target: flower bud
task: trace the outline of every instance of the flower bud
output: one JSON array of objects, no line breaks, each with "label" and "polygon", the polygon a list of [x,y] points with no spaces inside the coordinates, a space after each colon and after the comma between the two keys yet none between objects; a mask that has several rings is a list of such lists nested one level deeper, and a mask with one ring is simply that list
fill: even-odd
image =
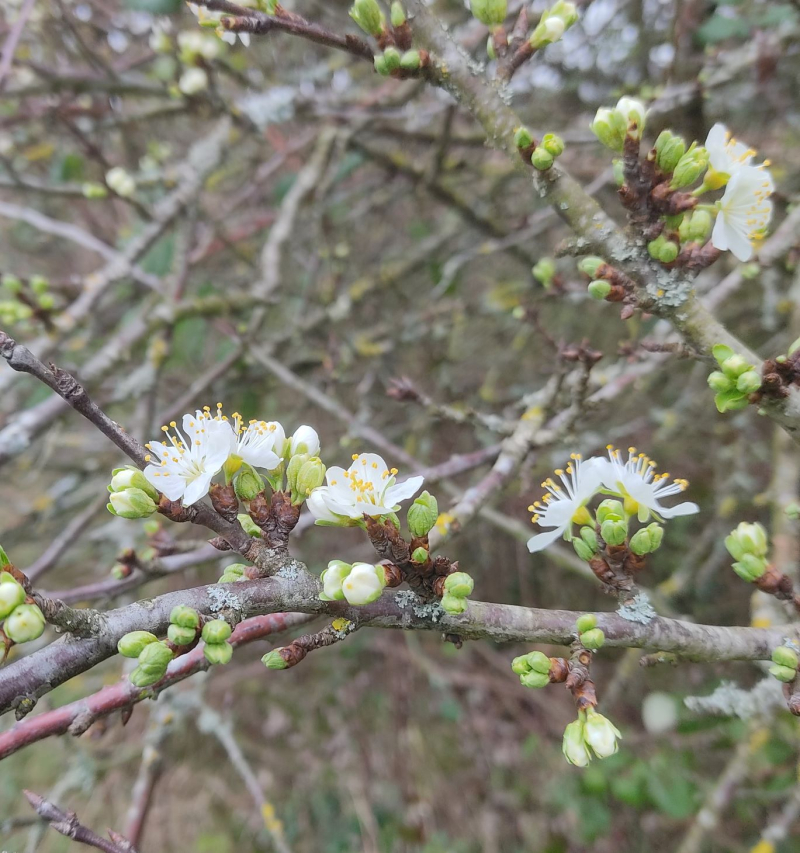
[{"label": "flower bud", "polygon": [[543,257],[533,266],[532,271],[534,278],[546,287],[550,286],[556,273],[556,265],[552,258],[548,257]]},{"label": "flower bud", "polygon": [[586,713],[586,718],[584,726],[584,735],[585,741],[599,759],[606,758],[616,753],[618,749],[618,741],[621,737],[619,730],[605,717],[597,712],[593,708],[589,708]]},{"label": "flower bud", "polygon": [[554,157],[560,156],[563,152],[565,148],[565,144],[562,138],[555,134],[551,133],[546,133],[542,139],[541,146]]},{"label": "flower bud", "polygon": [[147,670],[138,665],[129,675],[129,679],[132,684],[137,687],[142,688],[150,686],[161,680],[167,670],[162,671],[155,669]]},{"label": "flower bud", "polygon": [[554,160],[553,156],[548,151],[541,147],[536,147],[531,156],[531,163],[538,171],[546,171],[552,167]]},{"label": "flower bud", "polygon": [[605,636],[603,631],[597,627],[580,634],[580,641],[585,648],[591,650],[596,650],[601,648],[605,642]]},{"label": "flower bud", "polygon": [[398,0],[394,0],[391,5],[390,14],[392,26],[396,28],[403,26],[406,22],[406,15],[402,3],[398,2]]},{"label": "flower bud", "polygon": [[171,624],[168,628],[167,635],[169,640],[176,645],[180,646],[189,645],[196,639],[197,634],[195,628],[182,627],[176,624]]},{"label": "flower bud", "polygon": [[318,455],[320,448],[320,441],[316,430],[309,426],[303,425],[296,430],[289,441],[287,458],[300,454],[306,454],[309,456],[314,456]]},{"label": "flower bud", "polygon": [[427,562],[429,555],[429,551],[423,547],[420,546],[413,551],[411,555],[411,560],[418,564],[423,564]]},{"label": "flower bud", "polygon": [[590,546],[585,543],[581,538],[572,538],[572,545],[575,552],[580,559],[587,562],[591,560],[595,553]]},{"label": "flower bud", "polygon": [[170,622],[181,627],[196,629],[200,624],[200,617],[198,612],[194,609],[185,605],[177,605],[171,610],[170,617]]},{"label": "flower bud", "polygon": [[224,620],[220,619],[216,619],[208,622],[203,626],[202,633],[202,638],[205,643],[211,645],[224,643],[231,636],[232,630],[230,625]]},{"label": "flower bud", "polygon": [[549,675],[532,670],[520,675],[520,682],[523,686],[531,688],[538,689],[545,687],[550,683]]},{"label": "flower bud", "polygon": [[721,366],[724,373],[731,378],[737,379],[742,374],[753,369],[745,358],[737,354],[734,354],[724,360]]},{"label": "flower bud", "polygon": [[158,638],[153,634],[147,631],[134,631],[126,634],[118,641],[117,648],[119,653],[124,656],[130,658],[138,658],[145,647],[152,643],[158,642]]},{"label": "flower bud", "polygon": [[584,740],[584,725],[583,720],[579,718],[566,726],[562,744],[562,751],[568,762],[576,766],[585,767],[589,764],[591,757]]},{"label": "flower bud", "polygon": [[386,585],[385,573],[382,566],[365,563],[355,563],[341,585],[345,600],[352,605],[360,606],[368,604],[378,599]]},{"label": "flower bud", "polygon": [[426,490],[419,495],[408,509],[407,518],[408,529],[415,538],[426,536],[435,524],[439,514],[437,499]]},{"label": "flower bud", "polygon": [[763,575],[767,568],[767,563],[765,559],[745,552],[739,561],[733,563],[732,567],[738,576],[747,582],[751,583],[755,581]]},{"label": "flower bud", "polygon": [[165,643],[161,641],[146,644],[138,657],[138,669],[146,674],[157,676],[154,680],[159,680],[166,672],[167,667],[169,663],[173,658],[173,653]]},{"label": "flower bud", "polygon": [[456,597],[465,598],[472,594],[474,587],[474,580],[467,572],[456,572],[447,576],[445,580],[444,587],[445,593]]},{"label": "flower bud", "polygon": [[356,0],[350,10],[349,14],[356,24],[368,35],[377,36],[381,34],[384,21],[384,16],[376,0]]},{"label": "flower bud", "polygon": [[26,594],[24,588],[8,573],[3,573],[0,577],[0,620],[4,619],[12,613],[18,606],[23,604],[26,598]]},{"label": "flower bud", "polygon": [[231,661],[233,654],[233,646],[227,642],[221,642],[223,643],[207,644],[203,647],[203,652],[206,659],[211,665],[225,665]]},{"label": "flower bud", "polygon": [[[11,562],[5,551],[0,544],[0,569],[4,568],[11,565]],[[4,580],[9,578],[13,580],[13,576],[7,572],[3,572],[0,576],[0,582],[3,582]]]},{"label": "flower bud", "polygon": [[492,35],[489,35],[486,46],[487,57],[491,60],[496,60],[496,52],[494,44],[494,39]]},{"label": "flower bud", "polygon": [[43,634],[46,623],[43,613],[36,604],[19,604],[5,620],[3,628],[6,636],[14,642],[19,644],[36,640]]},{"label": "flower bud", "polygon": [[647,244],[648,254],[654,259],[659,259],[659,255],[662,248],[666,242],[666,238],[662,235],[660,235]]},{"label": "flower bud", "polygon": [[530,44],[535,50],[556,42],[560,40],[567,28],[565,22],[557,16],[545,11],[529,39]]},{"label": "flower bud", "polygon": [[705,242],[712,230],[713,222],[710,213],[704,210],[695,210],[691,217],[687,219],[689,224],[688,229],[688,239],[695,242],[701,243]]},{"label": "flower bud", "polygon": [[673,134],[668,130],[664,130],[659,135],[655,142],[656,158],[656,162],[660,169],[667,173],[673,172],[682,157],[686,151],[686,144],[682,137]]},{"label": "flower bud", "polygon": [[737,378],[736,387],[738,391],[744,394],[750,394],[758,391],[761,386],[762,382],[761,376],[754,370],[748,370],[743,373]]},{"label": "flower bud", "polygon": [[401,55],[397,48],[391,46],[386,48],[383,54],[387,69],[390,73],[400,67]]},{"label": "flower bud", "polygon": [[157,508],[155,503],[151,497],[141,489],[135,488],[130,488],[119,492],[113,492],[110,496],[110,502],[106,508],[113,514],[128,519],[136,519],[145,518],[155,513]]},{"label": "flower bud", "polygon": [[407,71],[416,71],[421,67],[422,61],[421,56],[418,50],[409,50],[404,52],[400,60],[400,69]]},{"label": "flower bud", "polygon": [[530,130],[526,126],[522,126],[517,128],[514,135],[514,144],[519,149],[526,149],[534,144],[534,139]]},{"label": "flower bud", "polygon": [[156,502],[159,497],[158,492],[145,477],[143,473],[138,468],[131,466],[127,466],[112,470],[112,478],[108,487],[108,491],[112,493],[124,491],[128,489],[133,488],[143,491]]},{"label": "flower bud", "polygon": [[282,670],[288,668],[288,662],[280,655],[280,648],[270,651],[261,658],[261,662],[269,669],[274,670]]},{"label": "flower bud", "polygon": [[529,670],[531,670],[540,674],[549,674],[551,667],[551,659],[541,651],[536,650],[529,653],[525,656]]},{"label": "flower bud", "polygon": [[581,634],[591,630],[597,627],[597,620],[596,615],[589,613],[580,616],[576,622],[576,629],[579,634]]},{"label": "flower bud", "polygon": [[658,260],[663,263],[672,263],[677,257],[679,253],[679,245],[673,241],[666,240],[659,249],[658,254]]},{"label": "flower bud", "polygon": [[594,528],[588,525],[580,528],[579,533],[580,537],[586,545],[587,545],[592,549],[593,553],[597,553],[599,547],[596,533]]},{"label": "flower bud", "polygon": [[245,570],[249,567],[245,564],[241,563],[236,563],[227,566],[224,568],[223,573],[230,576],[234,580],[245,578]]},{"label": "flower bud", "polygon": [[522,675],[532,670],[528,660],[528,655],[522,655],[512,659],[511,668],[515,674]]},{"label": "flower bud", "polygon": [[615,546],[621,545],[626,541],[628,524],[625,520],[607,520],[601,524],[601,534],[604,540],[608,545]]},{"label": "flower bud", "polygon": [[590,129],[602,144],[614,151],[622,152],[624,145],[624,141],[627,129],[625,120],[622,115],[615,110],[601,108],[598,109]]},{"label": "flower bud", "polygon": [[252,466],[243,462],[233,482],[234,487],[234,491],[238,499],[247,502],[254,500],[265,488],[265,482]]},{"label": "flower bud", "polygon": [[769,673],[781,682],[790,683],[797,677],[797,669],[795,668],[776,664],[769,668]]},{"label": "flower bud", "polygon": [[604,499],[598,506],[596,513],[597,522],[602,525],[607,520],[616,521],[623,520],[626,516],[622,502],[612,499]]},{"label": "flower bud", "polygon": [[707,380],[709,387],[717,393],[723,393],[731,390],[734,386],[734,384],[730,378],[720,371],[713,371],[709,376]]},{"label": "flower bud", "polygon": [[680,159],[674,168],[672,181],[669,186],[673,189],[683,188],[695,182],[706,169],[708,164],[708,155],[705,148],[699,147],[694,143]]},{"label": "flower bud", "polygon": [[587,289],[590,296],[594,299],[600,301],[605,300],[611,291],[612,287],[610,283],[601,279],[597,279],[590,282]]},{"label": "flower bud", "polygon": [[343,600],[345,596],[342,586],[344,580],[352,569],[352,565],[339,560],[332,560],[321,574],[320,579],[323,585],[323,591],[320,595],[320,600]]},{"label": "flower bud", "polygon": [[445,612],[452,615],[457,615],[466,611],[467,607],[467,599],[450,594],[445,594],[442,598],[440,603]]},{"label": "flower bud", "polygon": [[800,662],[797,652],[793,649],[787,646],[779,646],[773,650],[771,658],[774,663],[782,666],[797,669]]},{"label": "flower bud", "polygon": [[632,553],[639,556],[643,556],[651,552],[651,542],[649,533],[646,528],[642,528],[635,533],[631,538],[629,543],[629,547]]},{"label": "flower bud", "polygon": [[473,16],[485,25],[491,27],[501,25],[504,21],[507,15],[507,0],[470,0],[470,6]]},{"label": "flower bud", "polygon": [[640,140],[645,127],[647,110],[643,102],[633,98],[627,97],[623,97],[619,99],[615,111],[616,113],[621,116],[625,124],[627,135]]},{"label": "flower bud", "polygon": [[725,546],[735,560],[741,560],[744,555],[749,553],[761,557],[766,557],[768,549],[768,540],[766,531],[762,525],[758,523],[741,522],[725,539]]},{"label": "flower bud", "polygon": [[602,258],[595,256],[588,256],[581,259],[578,263],[578,269],[592,279],[596,279],[599,268],[606,262]]},{"label": "flower bud", "polygon": [[297,473],[293,489],[293,495],[292,502],[296,505],[306,499],[311,493],[315,489],[322,485],[325,479],[326,467],[319,457],[315,456],[308,459],[301,465]]}]

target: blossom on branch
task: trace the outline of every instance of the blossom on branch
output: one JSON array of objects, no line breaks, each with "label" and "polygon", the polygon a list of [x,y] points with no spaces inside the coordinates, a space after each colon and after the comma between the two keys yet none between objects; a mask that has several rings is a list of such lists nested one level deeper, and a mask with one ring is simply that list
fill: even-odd
[{"label": "blossom on branch", "polygon": [[769,197],[774,190],[774,182],[768,170],[762,166],[743,166],[728,182],[722,199],[718,204],[719,208],[711,239],[712,245],[721,250],[730,250],[739,261],[747,261],[753,256],[753,244],[763,238],[772,213],[772,204]]}]

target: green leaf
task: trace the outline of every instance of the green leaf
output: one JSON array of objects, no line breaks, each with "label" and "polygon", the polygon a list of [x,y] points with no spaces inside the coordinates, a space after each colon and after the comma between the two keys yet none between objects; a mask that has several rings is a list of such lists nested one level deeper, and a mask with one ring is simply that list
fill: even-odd
[{"label": "green leaf", "polygon": [[735,354],[733,349],[726,345],[718,344],[712,347],[712,353],[714,357],[721,366],[726,360]]},{"label": "green leaf", "polygon": [[697,36],[704,45],[713,44],[735,38],[747,38],[750,32],[750,26],[745,20],[714,14],[697,32]]}]

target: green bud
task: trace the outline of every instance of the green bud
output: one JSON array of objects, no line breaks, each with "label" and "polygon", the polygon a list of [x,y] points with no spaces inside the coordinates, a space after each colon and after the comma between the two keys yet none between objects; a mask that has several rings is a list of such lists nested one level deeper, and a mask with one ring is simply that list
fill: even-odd
[{"label": "green bud", "polygon": [[398,0],[394,0],[391,5],[390,15],[392,26],[396,28],[404,25],[406,21],[406,15],[402,3],[398,2]]},{"label": "green bud", "polygon": [[581,538],[573,538],[571,541],[574,551],[580,559],[587,562],[591,560],[595,553],[590,546],[585,543]]},{"label": "green bud", "polygon": [[546,686],[550,683],[549,675],[531,670],[531,671],[520,675],[520,682],[523,686],[536,689],[542,688]]},{"label": "green bud", "polygon": [[792,648],[785,646],[779,646],[773,650],[771,658],[774,663],[786,667],[790,667],[796,670],[800,662],[797,652]]},{"label": "green bud", "polygon": [[689,221],[688,239],[700,243],[705,242],[711,232],[713,224],[713,220],[709,212],[702,210],[695,210]]},{"label": "green bud", "polygon": [[666,242],[666,238],[662,235],[660,235],[648,243],[647,247],[649,255],[654,259],[659,259],[661,249]]},{"label": "green bud", "polygon": [[602,647],[605,642],[605,636],[603,631],[597,627],[580,634],[580,641],[585,648],[591,650],[596,650]]},{"label": "green bud", "polygon": [[119,653],[124,656],[130,658],[138,658],[145,647],[152,643],[158,642],[158,638],[153,634],[147,631],[134,631],[126,634],[118,641],[117,648]]},{"label": "green bud", "polygon": [[356,24],[366,33],[373,36],[379,36],[382,31],[384,20],[384,16],[376,0],[356,0],[350,10],[349,14]]},{"label": "green bud", "polygon": [[131,488],[119,492],[115,492],[110,495],[110,501],[107,505],[107,509],[113,514],[128,519],[146,518],[155,513],[157,508],[155,503],[151,497],[141,489]]},{"label": "green bud", "polygon": [[177,605],[171,611],[170,618],[170,622],[181,627],[196,629],[200,624],[200,617],[198,612],[194,609],[185,605]]},{"label": "green bud", "polygon": [[579,534],[584,543],[588,545],[592,549],[593,553],[597,553],[599,547],[596,533],[594,528],[587,525],[580,528]]},{"label": "green bud", "polygon": [[470,0],[470,6],[473,16],[485,25],[491,27],[501,25],[504,21],[507,15],[507,0]]},{"label": "green bud", "polygon": [[322,485],[325,479],[326,467],[319,457],[313,456],[303,463],[297,472],[295,482],[292,489],[293,495],[292,503],[297,505],[306,499],[310,494],[312,490]]},{"label": "green bud", "polygon": [[3,628],[6,636],[14,642],[19,644],[36,640],[43,634],[46,623],[43,613],[36,604],[19,604],[5,620]]},{"label": "green bud", "polygon": [[601,279],[594,280],[588,285],[587,290],[590,296],[594,299],[600,301],[605,300],[613,288],[610,283]]},{"label": "green bud", "polygon": [[686,151],[686,143],[681,137],[674,135],[668,130],[664,130],[659,135],[655,142],[656,158],[656,162],[660,169],[667,173],[673,172],[682,157]]},{"label": "green bud", "polygon": [[23,288],[23,283],[20,278],[10,273],[4,273],[0,278],[0,284],[4,287],[11,293],[15,295],[20,293]]},{"label": "green bud", "polygon": [[580,635],[597,627],[597,620],[596,615],[589,613],[580,616],[576,622],[576,630]]},{"label": "green bud", "polygon": [[46,292],[49,288],[50,284],[48,279],[44,276],[36,274],[30,277],[29,285],[34,294],[40,295]]},{"label": "green bud", "polygon": [[752,369],[752,367],[745,358],[735,353],[725,360],[722,365],[722,371],[729,377],[737,379],[742,374]]},{"label": "green bud", "polygon": [[785,507],[785,514],[791,519],[796,521],[796,520],[800,519],[800,504],[793,502]]},{"label": "green bud", "polygon": [[[11,565],[11,562],[5,551],[1,545],[0,548],[0,569],[4,568]],[[9,575],[12,579],[13,579],[13,576]],[[2,573],[5,574],[10,574],[8,573]]]},{"label": "green bud", "polygon": [[614,183],[619,187],[623,186],[625,182],[624,169],[624,164],[621,158],[614,158],[612,161],[612,171]]},{"label": "green bud", "polygon": [[605,108],[599,108],[590,127],[591,130],[602,144],[614,151],[622,151],[627,130],[627,125],[624,117],[618,111]]},{"label": "green bud", "polygon": [[47,293],[43,294],[36,299],[37,303],[40,308],[46,311],[51,311],[55,306],[55,299],[52,294]]},{"label": "green bud", "polygon": [[605,542],[609,545],[614,546],[618,546],[623,544],[627,537],[628,528],[627,521],[623,520],[613,521],[615,520],[607,520],[601,524],[601,534]]},{"label": "green bud", "polygon": [[234,480],[234,490],[236,495],[240,500],[249,502],[255,499],[265,488],[265,482],[252,466],[243,462]]},{"label": "green bud", "polygon": [[420,546],[414,550],[411,556],[412,561],[419,564],[423,564],[427,562],[429,556],[429,552],[424,548]]},{"label": "green bud", "polygon": [[474,580],[468,573],[462,572],[456,572],[446,576],[444,587],[446,594],[461,598],[465,598],[472,594],[474,587]]},{"label": "green bud", "polygon": [[401,55],[397,48],[393,47],[387,47],[383,54],[386,65],[390,73],[400,67]]},{"label": "green bud", "polygon": [[725,546],[735,560],[741,560],[744,555],[749,553],[761,557],[766,557],[768,550],[768,539],[766,531],[762,525],[758,523],[741,522],[725,539]]},{"label": "green bud", "polygon": [[217,581],[218,584],[226,584],[239,582],[243,578],[235,574],[224,571],[223,573]]},{"label": "green bud", "polygon": [[546,151],[554,157],[560,156],[563,152],[565,148],[565,144],[562,138],[552,133],[548,133],[544,135],[541,145]]},{"label": "green bud", "polygon": [[375,54],[374,59],[374,68],[377,73],[382,76],[389,76],[390,70],[385,58],[382,54]]},{"label": "green bud", "polygon": [[658,260],[665,264],[674,262],[679,253],[679,247],[677,243],[666,240],[659,249]]},{"label": "green bud", "polygon": [[154,669],[149,671],[138,665],[129,675],[129,679],[132,684],[137,687],[142,688],[150,686],[161,680],[166,671],[161,671]]},{"label": "green bud", "polygon": [[622,502],[614,499],[605,499],[599,505],[596,512],[597,523],[601,524],[607,520],[617,521],[625,519],[625,510]]},{"label": "green bud", "polygon": [[519,149],[526,149],[534,144],[534,139],[530,130],[526,126],[522,126],[517,128],[514,135],[514,144]]},{"label": "green bud", "polygon": [[664,535],[664,529],[658,522],[651,522],[646,529],[650,538],[651,548],[651,553],[658,549],[662,543]]},{"label": "green bud", "polygon": [[4,619],[12,613],[19,605],[23,604],[26,598],[26,594],[24,589],[9,573],[4,573],[0,577],[10,579],[0,581],[0,620]]},{"label": "green bud", "polygon": [[754,582],[763,575],[767,568],[767,564],[765,559],[751,554],[744,554],[739,561],[733,563],[732,567],[738,576],[747,582]]},{"label": "green bud", "polygon": [[138,656],[139,667],[149,672],[159,670],[164,674],[169,663],[173,658],[173,653],[163,641],[159,641],[146,644]]},{"label": "green bud", "polygon": [[153,501],[157,501],[159,497],[158,492],[146,478],[142,472],[138,468],[131,466],[127,466],[112,470],[112,478],[108,487],[110,493],[120,492],[132,488],[138,489],[145,492]]},{"label": "green bud", "polygon": [[248,536],[255,538],[261,538],[261,530],[247,513],[237,514],[237,519]]},{"label": "green bud", "polygon": [[553,10],[548,10],[543,13],[538,23],[529,39],[530,45],[535,49],[541,48],[560,40],[568,26],[565,21],[557,14],[553,14]]},{"label": "green bud", "polygon": [[93,182],[87,182],[82,185],[81,192],[86,199],[98,199],[107,197],[108,193],[108,189],[104,185]]},{"label": "green bud", "polygon": [[445,612],[452,615],[460,614],[466,611],[467,607],[467,599],[450,594],[445,594],[442,598],[440,603]]},{"label": "green bud", "polygon": [[795,353],[800,347],[800,337],[792,343],[788,349],[788,354],[791,355]]},{"label": "green bud", "polygon": [[400,60],[400,68],[406,71],[417,71],[421,66],[421,56],[418,50],[409,50],[404,52]]},{"label": "green bud", "polygon": [[350,573],[352,569],[352,565],[340,560],[332,560],[321,574],[320,579],[323,585],[323,590],[320,594],[320,600],[343,600],[345,597],[343,587],[343,583]]},{"label": "green bud", "polygon": [[531,666],[528,660],[528,655],[523,655],[514,658],[512,661],[511,666],[512,671],[516,674],[521,675],[531,671]]},{"label": "green bud", "polygon": [[414,537],[418,538],[427,535],[435,524],[439,513],[437,499],[427,491],[423,491],[415,500],[409,508],[407,515],[407,522],[409,530]]},{"label": "green bud", "polygon": [[588,256],[581,259],[577,265],[579,270],[594,280],[597,276],[599,268],[606,262],[601,258],[596,256]]},{"label": "green bud", "polygon": [[182,646],[191,644],[196,638],[197,634],[195,628],[182,627],[176,624],[170,624],[167,635],[169,640],[176,645]]},{"label": "green bud", "polygon": [[712,345],[712,354],[721,367],[734,353],[733,349],[726,345],[721,344]]},{"label": "green bud", "polygon": [[224,620],[220,619],[216,619],[208,622],[203,626],[202,633],[202,638],[205,643],[210,644],[220,644],[226,641],[231,636],[232,630],[230,625]]},{"label": "green bud", "polygon": [[707,380],[709,387],[717,393],[721,392],[730,391],[734,386],[733,381],[720,371],[713,371],[709,376]]},{"label": "green bud", "polygon": [[769,673],[781,682],[790,683],[794,681],[797,675],[797,670],[794,668],[775,664],[769,668]]},{"label": "green bud", "polygon": [[673,190],[685,187],[695,182],[706,169],[708,164],[708,155],[705,149],[701,147],[695,147],[695,142],[680,159],[675,167],[670,185]]},{"label": "green bud", "polygon": [[649,532],[646,528],[642,528],[635,533],[631,538],[629,543],[629,547],[632,552],[637,555],[642,556],[651,552],[652,548]]},{"label": "green bud", "polygon": [[245,564],[232,564],[225,567],[223,571],[223,575],[217,583],[226,583],[235,582],[245,577],[245,570],[249,567]]},{"label": "green bud", "polygon": [[738,391],[744,394],[750,394],[758,391],[762,383],[761,377],[756,371],[748,370],[741,374],[738,378],[736,383],[736,387]]},{"label": "green bud", "polygon": [[538,171],[545,171],[551,168],[554,162],[554,157],[545,149],[541,147],[536,147],[531,156],[531,163]]},{"label": "green bud", "polygon": [[206,644],[203,649],[204,656],[209,663],[213,665],[225,665],[231,661],[233,654],[233,646],[227,642]]},{"label": "green bud", "polygon": [[496,53],[494,44],[494,40],[492,35],[490,35],[487,40],[486,50],[488,58],[491,60],[496,60]]},{"label": "green bud", "polygon": [[618,102],[615,109],[615,113],[621,116],[625,124],[626,134],[636,139],[640,139],[645,128],[647,111],[644,103],[635,98],[627,97],[621,97]]},{"label": "green bud", "polygon": [[551,667],[551,659],[541,651],[536,650],[531,652],[526,655],[527,662],[529,669],[540,674],[549,674]]},{"label": "green bud", "polygon": [[282,670],[288,668],[288,663],[280,654],[281,648],[270,651],[261,658],[261,662],[269,669],[274,670]]},{"label": "green bud", "polygon": [[553,259],[549,257],[543,257],[533,266],[532,271],[534,278],[546,287],[550,285],[556,273],[556,266]]}]

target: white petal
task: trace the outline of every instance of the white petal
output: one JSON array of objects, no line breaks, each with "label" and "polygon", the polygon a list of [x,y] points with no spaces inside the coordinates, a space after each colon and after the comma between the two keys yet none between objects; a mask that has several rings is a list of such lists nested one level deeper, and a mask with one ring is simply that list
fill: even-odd
[{"label": "white petal", "polygon": [[671,508],[657,507],[655,511],[666,519],[694,514],[699,512],[700,508],[697,504],[690,502],[684,502]]},{"label": "white petal", "polygon": [[165,495],[169,500],[174,501],[178,500],[183,496],[186,485],[184,479],[170,472],[166,471],[162,466],[148,465],[143,472],[148,482]]},{"label": "white petal", "polygon": [[532,554],[542,550],[554,542],[562,535],[565,528],[561,527],[553,530],[537,534],[530,538],[527,543],[528,549]]},{"label": "white petal", "polygon": [[396,484],[387,489],[384,495],[384,503],[388,505],[393,506],[413,496],[421,487],[424,481],[424,476],[409,477],[401,483]]},{"label": "white petal", "polygon": [[183,505],[188,507],[195,503],[207,494],[213,477],[216,472],[206,472],[192,481],[186,488],[183,498]]}]

